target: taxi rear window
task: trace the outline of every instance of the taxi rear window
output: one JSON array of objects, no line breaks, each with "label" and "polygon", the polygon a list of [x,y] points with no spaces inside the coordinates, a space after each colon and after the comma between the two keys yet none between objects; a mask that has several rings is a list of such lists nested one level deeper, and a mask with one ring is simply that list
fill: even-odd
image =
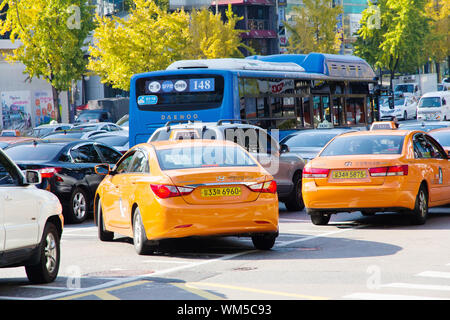
[{"label": "taxi rear window", "polygon": [[182,147],[156,150],[156,152],[159,164],[162,170],[168,170],[192,168],[221,167],[251,166],[255,166],[257,165],[247,153],[239,147],[219,146],[195,146],[193,147]]},{"label": "taxi rear window", "polygon": [[320,154],[321,157],[328,156],[354,155],[373,154],[401,154],[404,140],[404,136],[382,135],[365,135],[363,136],[344,136],[335,138]]}]

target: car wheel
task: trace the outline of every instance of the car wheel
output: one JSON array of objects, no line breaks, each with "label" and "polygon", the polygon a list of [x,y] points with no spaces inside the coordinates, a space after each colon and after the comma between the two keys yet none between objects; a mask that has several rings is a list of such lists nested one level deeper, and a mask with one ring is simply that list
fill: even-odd
[{"label": "car wheel", "polygon": [[426,188],[422,185],[420,188],[416,198],[414,211],[413,209],[412,214],[412,223],[416,225],[421,225],[425,224],[427,218],[428,212],[428,196]]},{"label": "car wheel", "polygon": [[114,238],[114,232],[107,231],[105,228],[104,220],[103,215],[100,198],[99,200],[98,198],[97,213],[98,232],[98,236],[101,241],[112,241]]},{"label": "car wheel", "polygon": [[256,235],[252,236],[252,241],[255,248],[259,250],[269,250],[274,246],[276,238],[276,235],[272,234],[258,234],[260,235]]},{"label": "car wheel", "polygon": [[60,241],[59,234],[55,225],[51,223],[47,223],[44,230],[41,242],[39,246],[40,256],[38,264],[25,266],[27,277],[33,283],[48,283],[53,282],[56,278],[59,270],[60,260]]},{"label": "car wheel", "polygon": [[311,220],[314,225],[327,225],[330,219],[331,215],[331,214],[324,213],[318,212],[313,212],[315,213],[311,213],[310,216]]},{"label": "car wheel", "polygon": [[148,240],[146,234],[139,208],[137,207],[134,214],[133,219],[133,240],[134,246],[136,251],[139,255],[150,254],[154,252],[154,248],[147,245]]},{"label": "car wheel", "polygon": [[72,193],[68,210],[69,212],[68,220],[72,223],[80,223],[86,220],[88,213],[89,204],[88,197],[87,193],[81,188],[77,187]]},{"label": "car wheel", "polygon": [[286,209],[289,211],[299,211],[303,210],[305,206],[303,201],[302,192],[302,183],[301,174],[296,174],[294,178],[294,185],[293,190],[285,202]]}]

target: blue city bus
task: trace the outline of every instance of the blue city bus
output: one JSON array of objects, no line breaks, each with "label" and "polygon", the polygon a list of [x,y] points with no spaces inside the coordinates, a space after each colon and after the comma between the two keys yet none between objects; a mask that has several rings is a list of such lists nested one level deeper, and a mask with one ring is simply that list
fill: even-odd
[{"label": "blue city bus", "polygon": [[279,128],[279,140],[294,130],[327,127],[367,127],[373,120],[373,105],[370,90],[376,79],[372,68],[362,59],[352,56],[311,53],[307,55],[288,55],[254,56],[243,59],[216,59],[176,61],[165,70],[138,74],[131,77],[129,118],[130,146],[147,141],[154,130],[170,121],[192,121],[215,122],[221,119],[234,119],[245,120],[269,130]]}]

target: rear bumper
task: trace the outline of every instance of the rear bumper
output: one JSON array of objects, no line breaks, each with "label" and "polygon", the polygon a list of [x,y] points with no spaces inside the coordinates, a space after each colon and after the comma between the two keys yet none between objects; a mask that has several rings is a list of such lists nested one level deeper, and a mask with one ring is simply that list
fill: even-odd
[{"label": "rear bumper", "polygon": [[241,203],[222,205],[188,205],[181,199],[171,199],[159,200],[159,210],[155,210],[155,206],[148,207],[146,211],[144,206],[140,206],[142,218],[148,240],[156,240],[170,238],[178,238],[196,236],[210,236],[233,235],[249,236],[260,233],[278,233],[278,200],[276,195],[272,194],[262,194],[256,201],[245,203]]},{"label": "rear bumper", "polygon": [[378,209],[378,211],[395,211],[407,209],[411,210],[414,209],[417,191],[412,185],[404,183],[405,184],[396,183],[380,185],[366,186],[317,186],[314,181],[304,182],[302,191],[304,202],[308,212],[318,211],[339,212],[344,212],[359,211],[362,209]]}]

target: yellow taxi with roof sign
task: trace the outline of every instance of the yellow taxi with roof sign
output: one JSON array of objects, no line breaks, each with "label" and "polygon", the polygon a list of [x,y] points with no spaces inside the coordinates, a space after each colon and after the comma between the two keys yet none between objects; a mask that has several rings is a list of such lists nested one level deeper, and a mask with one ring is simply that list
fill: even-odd
[{"label": "yellow taxi with roof sign", "polygon": [[370,131],[347,133],[337,136],[324,147],[318,156],[309,162],[303,170],[302,189],[306,210],[314,224],[323,225],[328,223],[331,215],[340,212],[350,212],[361,211],[365,216],[380,212],[407,212],[415,224],[425,224],[429,207],[442,206],[450,203],[450,163],[448,155],[443,148],[433,137],[422,131],[396,130],[376,130]]}]

